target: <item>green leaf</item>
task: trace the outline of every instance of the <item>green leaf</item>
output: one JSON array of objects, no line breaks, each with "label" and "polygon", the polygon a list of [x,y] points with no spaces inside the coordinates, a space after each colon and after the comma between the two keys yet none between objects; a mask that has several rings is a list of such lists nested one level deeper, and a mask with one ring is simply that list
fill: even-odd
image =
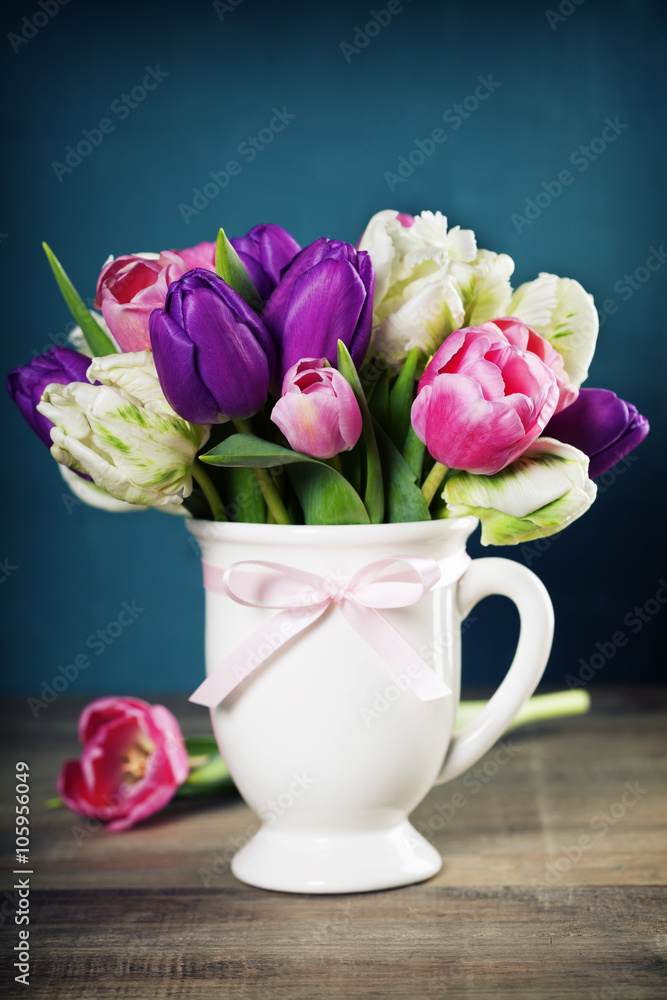
[{"label": "green leaf", "polygon": [[389,414],[388,425],[382,424],[388,427],[390,436],[397,448],[402,449],[405,444],[407,435],[411,425],[411,410],[414,397],[414,388],[417,365],[420,357],[420,349],[415,347],[408,356],[391,392],[389,402]]},{"label": "green leaf", "polygon": [[344,343],[338,340],[338,368],[353,389],[362,414],[364,443],[366,448],[366,483],[364,502],[371,523],[382,523],[384,516],[384,497],[382,473],[379,452],[374,432],[372,419],[356,368]]},{"label": "green leaf", "polygon": [[375,432],[382,462],[386,508],[384,517],[389,523],[432,520],[429,509],[421,490],[416,484],[415,474],[387,434],[376,423]]},{"label": "green leaf", "polygon": [[95,357],[99,357],[118,353],[108,336],[92,315],[74,287],[58,260],[47,244],[43,241],[42,245],[62,295],[76,323],[81,329],[88,345]]},{"label": "green leaf", "polygon": [[414,473],[418,482],[421,480],[423,470],[424,458],[426,449],[425,445],[417,436],[412,426],[410,424],[403,449],[403,454],[408,464]]},{"label": "green leaf", "polygon": [[284,465],[290,466],[290,477],[304,512],[306,524],[345,524],[368,523],[368,515],[359,495],[347,480],[326,463],[249,434],[235,434],[226,439],[205,455],[200,456],[201,460],[212,465],[263,468]]},{"label": "green leaf", "polygon": [[389,416],[389,377],[388,373],[384,373],[377,381],[375,390],[372,396],[368,401],[369,410],[376,421],[383,427],[388,426]]},{"label": "green leaf", "polygon": [[215,262],[215,269],[217,274],[232,288],[240,295],[249,306],[257,312],[261,311],[263,304],[260,296],[249,275],[236,252],[221,227],[216,243]]},{"label": "green leaf", "polygon": [[208,464],[220,466],[235,466],[253,468],[265,468],[293,463],[317,461],[307,456],[303,455],[283,446],[267,441],[252,434],[233,434],[207,453],[199,456],[201,460]]},{"label": "green leaf", "polygon": [[331,467],[312,459],[309,464],[290,465],[287,472],[303,510],[306,524],[321,525],[369,524],[369,518],[366,508],[359,495],[347,480]]}]

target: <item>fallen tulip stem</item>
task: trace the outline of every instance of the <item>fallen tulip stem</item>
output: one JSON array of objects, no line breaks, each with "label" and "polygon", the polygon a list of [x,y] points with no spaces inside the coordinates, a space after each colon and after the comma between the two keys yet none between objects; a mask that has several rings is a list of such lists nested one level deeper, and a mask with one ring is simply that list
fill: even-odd
[{"label": "fallen tulip stem", "polygon": [[437,490],[449,470],[447,467],[438,462],[436,462],[427,477],[422,487],[422,492],[426,501],[429,506]]},{"label": "fallen tulip stem", "polygon": [[224,507],[220,497],[208,474],[199,460],[195,459],[192,469],[192,474],[204,494],[209,505],[215,521],[226,521],[227,519]]},{"label": "fallen tulip stem", "polygon": [[[506,731],[531,723],[584,714],[589,711],[591,702],[589,693],[581,688],[567,691],[561,691],[535,696],[529,699],[509,725]],[[458,709],[455,726],[455,732],[474,719],[489,702],[483,701],[461,701]]]}]

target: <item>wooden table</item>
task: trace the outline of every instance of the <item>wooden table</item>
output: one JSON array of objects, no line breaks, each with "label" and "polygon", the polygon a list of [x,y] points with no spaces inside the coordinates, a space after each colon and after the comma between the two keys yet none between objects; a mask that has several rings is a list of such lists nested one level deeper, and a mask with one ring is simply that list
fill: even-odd
[{"label": "wooden table", "polygon": [[[117,835],[90,828],[68,811],[43,809],[63,759],[77,755],[76,719],[83,702],[60,698],[34,720],[25,702],[11,703],[4,712],[2,845],[4,849],[3,952],[5,962],[18,938],[11,911],[14,761],[27,760],[32,775],[30,935],[31,971],[29,990],[13,981],[14,969],[3,967],[3,995],[54,998],[188,998],[224,1000],[439,998],[654,1000],[667,996],[664,962],[667,692],[657,689],[595,690],[592,715],[520,728],[508,737],[511,754],[491,750],[478,770],[432,792],[412,817],[445,858],[441,872],[429,882],[397,890],[346,896],[290,895],[251,889],[233,879],[227,859],[257,826],[253,815],[235,794],[214,802],[176,802],[137,829]],[[207,713],[174,696],[162,699],[175,713],[186,733],[207,731]]]}]

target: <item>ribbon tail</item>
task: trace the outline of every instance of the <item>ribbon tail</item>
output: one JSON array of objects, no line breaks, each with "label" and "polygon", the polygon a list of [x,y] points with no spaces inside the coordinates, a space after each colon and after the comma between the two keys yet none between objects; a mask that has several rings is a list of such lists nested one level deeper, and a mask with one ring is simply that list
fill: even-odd
[{"label": "ribbon tail", "polygon": [[421,701],[429,701],[452,695],[452,691],[436,674],[422,658],[383,616],[373,609],[349,600],[339,605],[347,621],[379,656],[387,665],[395,677],[401,675],[410,681],[410,687]]},{"label": "ribbon tail", "polygon": [[211,708],[216,707],[250,674],[289,640],[312,624],[324,611],[328,605],[318,605],[311,609],[287,609],[272,617],[266,624],[256,631],[247,639],[211,673],[189,698],[189,702]]}]

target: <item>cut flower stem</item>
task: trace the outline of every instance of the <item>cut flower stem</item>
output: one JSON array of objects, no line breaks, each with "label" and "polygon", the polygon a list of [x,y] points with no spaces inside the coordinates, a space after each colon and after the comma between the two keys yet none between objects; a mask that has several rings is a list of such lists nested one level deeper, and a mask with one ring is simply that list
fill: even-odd
[{"label": "cut flower stem", "polygon": [[[588,713],[591,702],[589,693],[582,689],[561,691],[535,696],[529,699],[509,725],[506,731],[531,723]],[[461,701],[458,709],[455,726],[455,732],[474,719],[489,702],[485,701]]]},{"label": "cut flower stem", "polygon": [[422,492],[426,501],[429,506],[437,490],[450,469],[438,462],[436,462],[427,477],[422,487]]},{"label": "cut flower stem", "polygon": [[[282,499],[279,494],[266,469],[253,467],[253,471],[269,511],[277,524],[288,525],[292,523]],[[251,426],[247,420],[239,419],[233,421],[234,427],[241,434],[252,434]]]},{"label": "cut flower stem", "polygon": [[215,521],[226,521],[227,519],[223,503],[214,485],[202,463],[196,458],[192,468],[192,473],[193,477],[202,490],[209,505]]}]

